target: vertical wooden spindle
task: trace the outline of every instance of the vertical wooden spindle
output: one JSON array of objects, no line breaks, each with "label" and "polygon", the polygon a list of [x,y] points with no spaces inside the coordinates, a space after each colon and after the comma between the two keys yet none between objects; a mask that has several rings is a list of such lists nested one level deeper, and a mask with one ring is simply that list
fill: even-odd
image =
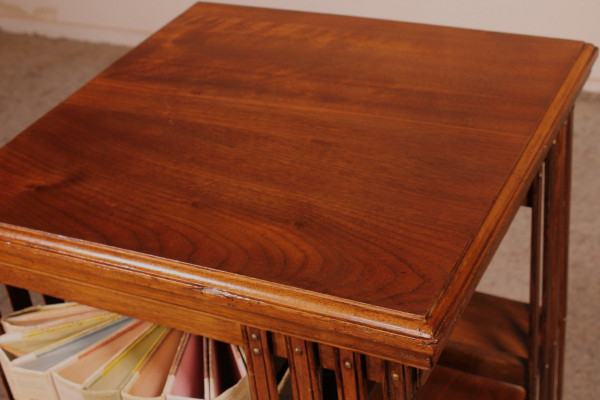
[{"label": "vertical wooden spindle", "polygon": [[383,377],[382,385],[383,389],[384,400],[409,400],[406,395],[406,386],[404,368],[402,365],[386,361],[384,364]]},{"label": "vertical wooden spindle", "polygon": [[564,230],[566,225],[565,221],[565,190],[564,186],[568,184],[567,177],[567,126],[565,125],[559,131],[557,137],[550,150],[546,159],[545,172],[545,196],[544,200],[543,271],[542,334],[541,348],[542,368],[540,383],[540,398],[544,400],[553,400],[557,398],[558,383],[559,365],[561,361],[559,353],[560,329],[560,322],[563,318],[564,298],[562,299],[563,271],[566,267],[563,262],[566,246]]},{"label": "vertical wooden spindle", "polygon": [[345,349],[339,349],[337,352],[337,361],[341,375],[341,384],[343,397],[339,400],[366,400],[367,396],[365,359],[361,355]]},{"label": "vertical wooden spindle", "polygon": [[318,367],[316,357],[316,350],[313,344],[300,339],[290,337],[286,337],[286,345],[291,376],[292,388],[294,395],[294,400],[322,400],[322,394],[321,379],[318,372]]},{"label": "vertical wooden spindle", "polygon": [[248,365],[248,373],[250,380],[251,392],[253,400],[278,400],[279,396],[277,387],[276,374],[271,348],[267,332],[255,328],[247,327],[242,330],[247,357]]},{"label": "vertical wooden spindle", "polygon": [[557,399],[562,400],[564,369],[564,362],[567,310],[568,263],[570,212],[570,202],[572,159],[573,121],[573,111],[571,110],[564,129],[564,133],[560,142],[563,164],[562,168],[563,172],[562,176],[561,185],[562,190],[560,204],[560,257],[558,269],[559,281],[559,292],[558,296],[559,306],[559,316],[557,369]]},{"label": "vertical wooden spindle", "polygon": [[540,171],[538,175],[533,181],[529,194],[530,204],[532,208],[531,226],[530,283],[530,310],[529,333],[529,350],[528,377],[528,400],[537,400],[540,369],[539,357],[540,355],[540,331],[540,307],[539,303],[540,297],[540,275],[541,253],[541,233],[542,211],[542,172]]}]

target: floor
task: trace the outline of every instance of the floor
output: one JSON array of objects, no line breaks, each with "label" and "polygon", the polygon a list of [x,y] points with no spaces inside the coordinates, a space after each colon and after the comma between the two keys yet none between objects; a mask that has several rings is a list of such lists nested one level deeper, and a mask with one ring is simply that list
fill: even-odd
[{"label": "floor", "polygon": [[[600,384],[600,242],[600,94],[583,93],[576,105],[572,199],[572,207],[569,291],[565,396],[566,400],[599,398]],[[0,147],[127,51],[128,48],[66,40],[52,40],[36,36],[14,35],[0,32]],[[528,275],[529,209],[521,209],[481,284],[479,290],[520,300],[528,300]]]}]

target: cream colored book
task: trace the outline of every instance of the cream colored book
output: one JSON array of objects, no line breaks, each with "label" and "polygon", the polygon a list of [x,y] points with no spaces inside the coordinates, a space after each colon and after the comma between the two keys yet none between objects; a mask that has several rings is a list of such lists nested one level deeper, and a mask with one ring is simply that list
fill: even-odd
[{"label": "cream colored book", "polygon": [[105,314],[109,312],[97,309],[92,307],[71,302],[57,304],[32,306],[16,312],[11,313],[1,318],[0,321],[5,332],[10,332],[34,329],[41,329],[62,324],[67,320],[72,321],[83,319],[99,314]]},{"label": "cream colored book", "polygon": [[184,339],[184,333],[177,330],[171,330],[148,358],[139,371],[134,376],[122,392],[122,396],[123,400],[164,400],[166,396],[167,382],[172,373],[174,362],[177,357]]},{"label": "cream colored book", "polygon": [[160,343],[163,337],[168,333],[169,329],[161,326],[153,326],[139,338],[101,370],[92,375],[84,384],[83,396],[85,400],[121,400],[121,392],[129,381],[140,368],[156,346]]},{"label": "cream colored book", "polygon": [[283,376],[279,382],[277,387],[280,399],[290,399],[293,397],[292,390],[290,374],[290,372],[289,368],[287,368]]},{"label": "cream colored book", "polygon": [[52,374],[54,382],[58,395],[61,400],[83,400],[83,388],[86,381],[88,379],[98,371],[102,369],[119,354],[120,354],[154,325],[148,322],[137,321],[108,338],[100,342],[53,370]]},{"label": "cream colored book", "polygon": [[106,319],[58,340],[49,345],[38,348],[34,351],[11,361],[4,351],[0,352],[0,357],[4,371],[14,396],[18,400],[36,400],[41,399],[58,400],[50,373],[51,369],[75,354],[119,329],[120,325],[126,322],[126,319],[114,314],[114,318]]},{"label": "cream colored book", "polygon": [[63,340],[69,340],[74,335],[91,327],[111,319],[115,319],[121,317],[117,314],[107,313],[92,316],[79,320],[72,321],[66,320],[63,324],[38,329],[18,331],[5,334],[0,337],[0,347],[10,360],[30,353],[42,351],[44,348],[53,346]]},{"label": "cream colored book", "polygon": [[[18,387],[12,379],[10,367],[12,361],[22,354],[34,352],[40,352],[47,348],[51,347],[78,334],[78,333],[97,325],[110,318],[110,315],[101,315],[73,322],[66,322],[60,325],[47,328],[22,331],[11,332],[0,336],[0,364],[5,373],[7,381],[13,393],[18,393]],[[116,318],[116,314],[111,315]]]},{"label": "cream colored book", "polygon": [[30,354],[15,360],[10,366],[10,374],[18,389],[18,400],[36,400],[40,399],[59,400],[56,392],[52,377],[52,370],[87,348],[113,334],[133,322],[130,318],[120,318],[93,327],[72,340],[63,343],[40,354]]},{"label": "cream colored book", "polygon": [[173,387],[175,383],[177,371],[181,363],[182,358],[186,349],[191,335],[188,333],[183,333],[181,340],[179,344],[174,358],[171,366],[169,372],[165,385],[163,398],[166,400],[168,397],[167,393],[171,393]]}]

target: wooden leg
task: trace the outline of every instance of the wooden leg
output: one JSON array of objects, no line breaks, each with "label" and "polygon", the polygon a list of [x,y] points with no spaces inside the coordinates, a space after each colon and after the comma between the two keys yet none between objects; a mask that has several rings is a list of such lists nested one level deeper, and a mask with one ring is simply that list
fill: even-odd
[{"label": "wooden leg", "polygon": [[279,396],[277,388],[276,374],[275,370],[273,357],[267,332],[254,328],[246,327],[243,331],[244,341],[248,364],[248,373],[250,380],[251,391],[253,400],[278,400]]},{"label": "wooden leg", "polygon": [[529,400],[537,400],[538,392],[538,384],[540,372],[539,353],[540,344],[539,341],[540,329],[539,325],[540,321],[540,275],[541,253],[542,192],[542,173],[541,170],[539,174],[534,180],[529,194],[530,204],[532,209],[531,250],[530,300],[529,342],[529,351],[528,382],[527,387]]},{"label": "wooden leg", "polygon": [[543,239],[543,262],[544,270],[543,274],[542,329],[541,351],[542,367],[540,385],[540,400],[553,400],[558,398],[558,391],[562,389],[562,366],[564,354],[564,332],[566,308],[566,284],[568,237],[568,223],[569,213],[568,194],[570,183],[570,154],[570,122],[560,129],[556,140],[547,156],[545,168],[544,230]]},{"label": "wooden leg", "polygon": [[559,227],[561,244],[560,248],[559,273],[559,324],[557,374],[557,399],[562,400],[564,367],[565,341],[567,310],[568,259],[569,243],[570,209],[571,172],[572,168],[572,151],[573,129],[573,112],[571,111],[564,130],[564,134],[560,143],[563,148],[562,152],[564,161],[562,180],[561,186],[562,190],[560,205],[560,214],[561,218]]}]

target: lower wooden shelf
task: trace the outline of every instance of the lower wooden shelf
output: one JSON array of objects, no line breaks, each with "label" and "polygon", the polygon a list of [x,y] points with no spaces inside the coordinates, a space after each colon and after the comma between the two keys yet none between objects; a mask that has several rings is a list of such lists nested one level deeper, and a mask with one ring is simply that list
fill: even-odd
[{"label": "lower wooden shelf", "polygon": [[[524,400],[526,397],[526,392],[524,388],[515,385],[486,378],[450,368],[441,366],[436,366],[424,387],[419,392],[415,400],[463,400],[467,399],[488,400]],[[368,400],[380,400],[384,398],[381,384],[376,384],[369,390]]]},{"label": "lower wooden shelf", "polygon": [[525,386],[527,379],[529,308],[528,304],[477,292],[473,297],[461,319],[457,324],[451,337],[438,363],[444,366],[485,377],[518,385]]},{"label": "lower wooden shelf", "polygon": [[522,387],[475,375],[442,366],[437,366],[432,372],[426,384],[418,394],[417,400],[456,400],[471,399],[475,398],[479,400],[520,400],[525,399],[526,393]]}]

